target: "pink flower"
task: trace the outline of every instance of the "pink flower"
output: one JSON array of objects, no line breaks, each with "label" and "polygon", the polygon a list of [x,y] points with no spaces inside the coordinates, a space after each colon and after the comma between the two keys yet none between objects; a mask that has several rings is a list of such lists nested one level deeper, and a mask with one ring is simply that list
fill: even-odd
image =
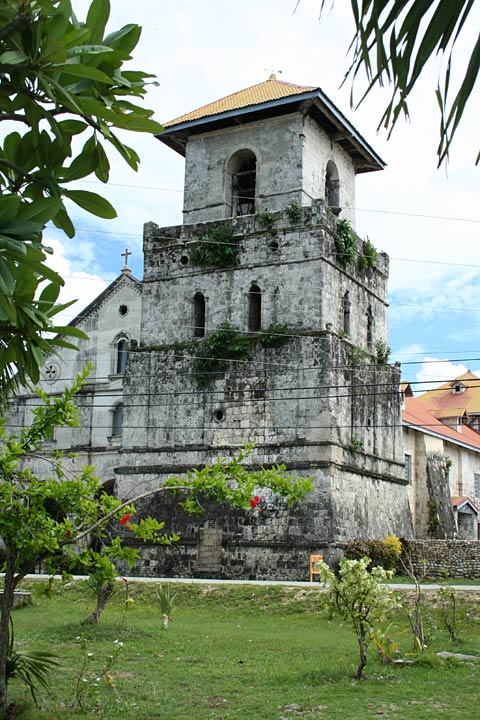
[{"label": "pink flower", "polygon": [[127,524],[131,518],[131,514],[126,513],[119,521],[122,526],[128,525]]}]

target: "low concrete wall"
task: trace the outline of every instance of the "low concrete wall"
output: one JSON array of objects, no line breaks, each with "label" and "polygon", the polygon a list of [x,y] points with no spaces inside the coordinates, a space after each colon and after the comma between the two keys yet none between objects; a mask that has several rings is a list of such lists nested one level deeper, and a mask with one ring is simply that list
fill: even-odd
[{"label": "low concrete wall", "polygon": [[448,540],[431,539],[427,540],[403,540],[404,550],[404,561],[408,562],[408,556],[411,557],[415,572],[420,576],[426,571],[426,577],[440,577],[446,574],[451,577],[480,578],[480,542],[476,541]]}]

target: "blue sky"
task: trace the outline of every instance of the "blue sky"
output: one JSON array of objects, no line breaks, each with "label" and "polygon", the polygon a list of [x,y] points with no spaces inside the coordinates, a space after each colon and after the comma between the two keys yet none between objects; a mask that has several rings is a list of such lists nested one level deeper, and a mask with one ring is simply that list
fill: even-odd
[{"label": "blue sky", "polygon": [[[223,0],[178,0],[174,2],[112,0],[111,30],[133,21],[143,26],[143,34],[130,66],[155,74],[160,84],[150,90],[146,105],[155,109],[158,121],[166,121],[213,100],[266,79],[271,71],[282,71],[278,78],[302,85],[320,86],[388,163],[385,171],[357,177],[356,228],[362,237],[369,236],[377,248],[390,254],[390,319],[389,344],[407,379],[420,383],[447,379],[469,369],[480,370],[480,307],[477,301],[480,272],[480,232],[479,169],[473,165],[478,149],[478,121],[480,106],[478,89],[457,137],[448,168],[436,169],[436,148],[439,123],[435,95],[439,63],[431,63],[410,103],[411,122],[400,121],[390,140],[377,126],[388,98],[388,89],[373,93],[355,113],[349,109],[350,83],[341,84],[348,63],[347,50],[352,34],[350,2],[337,0],[331,12],[318,21],[320,0],[303,0],[294,16],[295,0],[244,0],[240,3]],[[117,220],[105,222],[71,208],[78,233],[72,242],[53,229],[46,236],[55,247],[55,264],[68,280],[67,296],[82,299],[67,321],[119,273],[124,260],[119,256],[127,245],[133,253],[129,261],[137,278],[142,276],[142,223],[151,220],[162,226],[181,223],[183,176],[183,159],[152,137],[138,134],[126,140],[139,151],[143,163],[137,175],[111,153],[112,171],[108,188],[91,180],[78,185],[107,195],[118,211]],[[461,75],[480,16],[479,6],[470,24],[472,31],[453,70]],[[87,0],[72,0],[78,17],[86,16]]]}]

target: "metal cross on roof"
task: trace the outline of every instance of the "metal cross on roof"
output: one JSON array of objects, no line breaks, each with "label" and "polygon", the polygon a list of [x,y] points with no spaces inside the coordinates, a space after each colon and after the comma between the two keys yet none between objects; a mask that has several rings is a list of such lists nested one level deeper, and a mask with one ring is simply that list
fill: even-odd
[{"label": "metal cross on roof", "polygon": [[127,268],[128,266],[128,257],[133,253],[129,251],[128,248],[125,248],[125,251],[122,253],[121,254],[122,257],[125,257],[125,263],[124,267]]}]

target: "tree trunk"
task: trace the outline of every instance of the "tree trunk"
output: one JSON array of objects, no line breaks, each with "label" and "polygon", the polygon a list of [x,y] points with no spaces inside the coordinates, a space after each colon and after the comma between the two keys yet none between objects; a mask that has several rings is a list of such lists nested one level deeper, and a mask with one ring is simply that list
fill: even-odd
[{"label": "tree trunk", "polygon": [[87,618],[85,622],[88,622],[98,624],[100,616],[106,605],[113,593],[115,588],[114,582],[103,585],[97,594],[97,605],[95,611]]},{"label": "tree trunk", "polygon": [[15,560],[11,551],[7,547],[6,554],[6,563],[3,594],[1,600],[0,635],[0,719],[3,720],[7,717],[8,701],[7,696],[7,682],[6,671],[9,635],[10,614],[13,606],[15,585],[14,581],[15,567]]},{"label": "tree trunk", "polygon": [[363,671],[367,663],[366,647],[365,644],[366,631],[362,629],[358,636],[358,640],[360,655],[360,663],[357,669],[357,671],[354,677],[357,679],[363,679]]},{"label": "tree trunk", "polygon": [[162,626],[164,630],[167,630],[169,622],[169,618],[168,614],[162,614]]}]

